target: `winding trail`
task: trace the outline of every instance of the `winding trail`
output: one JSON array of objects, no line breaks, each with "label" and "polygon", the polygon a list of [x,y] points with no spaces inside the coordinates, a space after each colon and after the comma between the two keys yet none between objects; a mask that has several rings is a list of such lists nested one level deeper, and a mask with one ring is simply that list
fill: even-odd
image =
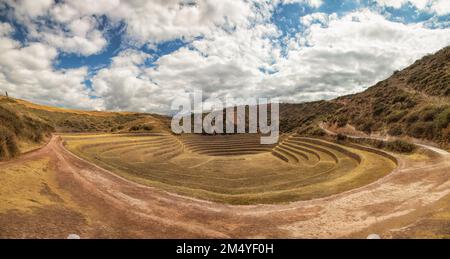
[{"label": "winding trail", "polygon": [[[450,193],[450,161],[447,154],[440,154],[439,158],[429,162],[407,160],[399,158],[399,167],[385,177],[365,186],[325,198],[274,205],[227,205],[185,197],[129,181],[78,157],[66,150],[60,137],[55,135],[45,147],[22,156],[15,160],[0,164],[0,169],[34,160],[45,158],[49,159],[61,189],[69,193],[75,203],[79,204],[81,213],[90,219],[74,225],[67,224],[66,228],[61,230],[61,237],[65,237],[74,227],[81,238],[112,237],[139,238],[144,237],[172,238],[177,237],[237,238],[270,237],[293,238],[331,238],[353,236],[365,238],[364,230],[373,225],[424,210]],[[27,236],[26,229],[8,229],[8,225],[0,226],[13,236],[16,230],[18,236]],[[394,227],[396,228],[408,225],[421,215],[415,217]],[[37,216],[29,219],[37,224],[42,220]],[[383,237],[389,237],[390,229],[383,229]],[[39,237],[47,237],[47,233],[43,230]],[[65,218],[52,218],[51,220],[65,221]]]},{"label": "winding trail", "polygon": [[[434,152],[442,156],[446,156],[450,155],[450,153],[445,150],[429,145],[424,144],[419,142],[419,141],[412,140],[413,143],[418,146],[425,148]],[[390,139],[397,139],[394,137],[382,137],[374,136],[370,135],[364,136],[351,135],[346,133],[344,135],[350,138],[356,139],[360,139],[362,138],[379,140],[386,141]],[[325,126],[323,122],[319,123],[319,127],[329,135],[333,135],[331,136],[337,135],[337,133],[329,129]]]}]

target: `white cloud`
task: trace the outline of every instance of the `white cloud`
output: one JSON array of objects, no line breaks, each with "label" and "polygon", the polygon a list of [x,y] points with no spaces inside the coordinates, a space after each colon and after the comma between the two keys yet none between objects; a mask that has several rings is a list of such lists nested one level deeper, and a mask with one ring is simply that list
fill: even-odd
[{"label": "white cloud", "polygon": [[18,17],[22,17],[24,16],[28,17],[33,18],[40,16],[47,14],[46,13],[53,4],[53,0],[38,0],[40,1],[32,0],[20,0],[16,1],[10,0],[6,0],[7,3],[15,7],[15,11]]},{"label": "white cloud", "polygon": [[[367,10],[362,10],[344,16],[340,18],[333,17],[329,19],[325,27],[320,24],[314,24],[302,34],[298,35],[296,41],[299,46],[290,51],[288,57],[284,60],[275,65],[280,72],[274,76],[276,82],[285,82],[284,92],[285,98],[295,101],[306,99],[311,95],[311,99],[319,97],[335,97],[341,95],[360,91],[378,81],[387,77],[395,70],[403,68],[422,56],[436,51],[450,44],[450,29],[430,30],[419,24],[405,25],[401,23],[397,23],[386,20],[383,16]],[[310,47],[300,47],[306,45]]]},{"label": "white cloud", "polygon": [[100,31],[95,29],[96,25],[96,21],[94,18],[85,16],[81,18],[72,20],[67,25],[68,31],[64,31],[59,27],[55,29],[43,29],[33,32],[31,35],[36,38],[67,53],[76,53],[87,56],[101,52],[108,43]]},{"label": "white cloud", "polygon": [[145,69],[142,65],[146,59],[150,57],[150,55],[137,51],[131,50],[125,50],[112,60],[112,64],[107,68],[102,69],[92,78],[94,94],[102,98],[105,104],[105,108],[109,110],[116,110],[145,111],[160,112],[167,111],[167,107],[161,108],[161,104],[169,100],[166,89],[162,89],[152,82],[146,73]]},{"label": "white cloud", "polygon": [[249,4],[243,1],[204,0],[200,1],[192,1],[192,5],[186,4],[182,4],[182,1],[174,0],[166,1],[131,1],[123,2],[115,9],[108,12],[108,15],[114,19],[122,19],[126,21],[127,25],[127,32],[129,37],[141,43],[148,42],[158,42],[182,38],[191,39],[197,36],[208,34],[218,26],[222,26],[231,28],[235,26],[243,27],[248,25],[248,19],[252,11]]},{"label": "white cloud", "polygon": [[[6,2],[13,10],[14,16],[16,20],[25,26],[28,31],[28,37],[35,41],[40,41],[57,48],[67,53],[74,53],[82,55],[90,55],[98,53],[103,50],[107,42],[102,32],[97,29],[98,25],[96,20],[92,17],[83,13],[80,10],[72,8],[67,4],[55,4],[53,0],[44,0],[40,1],[32,0],[24,0],[18,1],[6,0]],[[92,4],[85,3],[85,8],[96,7],[96,1]],[[41,19],[48,19],[45,22]],[[107,2],[102,2],[105,6]],[[48,26],[49,21],[52,25]]]},{"label": "white cloud", "polygon": [[93,86],[97,95],[104,97],[107,108],[131,110],[149,110],[167,113],[172,99],[194,89],[202,89],[205,97],[220,97],[240,95],[253,96],[257,89],[252,89],[264,74],[259,68],[267,68],[279,58],[279,51],[269,39],[278,35],[276,27],[272,24],[260,24],[250,28],[238,28],[231,32],[226,30],[218,29],[201,39],[193,42],[189,47],[185,47],[168,55],[163,56],[155,63],[156,67],[142,69],[143,58],[132,63],[136,56],[143,57],[143,53],[135,52],[131,53],[123,52],[117,57],[109,68],[102,69],[93,80]]},{"label": "white cloud", "polygon": [[248,18],[252,15],[251,4],[247,2],[238,0],[229,1],[217,0],[200,0],[196,1],[166,0],[157,0],[153,1],[139,0],[120,1],[116,0],[111,1],[109,0],[93,1],[87,0],[69,0],[61,4],[55,5],[50,12],[55,19],[60,22],[69,23],[75,19],[86,16],[93,15],[107,15],[113,22],[125,21],[127,25],[127,36],[138,44],[152,43],[171,40],[180,38],[191,39],[195,37],[207,34],[218,26],[222,26],[231,28],[235,26],[245,26],[249,23]]},{"label": "white cloud", "polygon": [[[56,71],[53,68],[53,63],[57,53],[56,49],[41,43],[32,43],[26,46],[22,46],[19,42],[12,40],[9,36],[3,34],[0,38],[0,84],[1,90],[7,90],[13,97],[23,98],[40,103],[77,108],[102,109],[102,101],[89,99],[89,92],[85,87],[83,83],[87,75],[87,68],[72,69]],[[0,28],[9,27],[3,23],[0,23]]]},{"label": "white cloud", "polygon": [[[16,13],[27,27],[31,38],[37,42],[23,46],[10,38],[12,26],[0,23],[0,84],[21,97],[69,106],[155,112],[168,112],[172,99],[193,89],[203,89],[206,97],[279,97],[283,101],[295,102],[331,98],[361,90],[390,75],[394,70],[402,68],[424,55],[450,44],[450,30],[441,28],[435,29],[427,28],[426,23],[406,24],[391,21],[374,11],[362,9],[342,16],[317,12],[300,17],[302,31],[293,37],[285,37],[280,41],[281,32],[270,20],[276,4],[299,2],[315,7],[322,6],[322,1],[293,0],[259,1],[257,7],[252,1],[192,0],[158,0],[102,1],[73,0],[62,3],[47,5],[48,9],[37,7],[34,14],[26,5]],[[55,71],[53,64],[58,53],[65,52],[87,55],[102,52],[107,42],[94,16],[106,15],[113,23],[126,22],[126,40],[137,45],[155,46],[160,42],[177,39],[191,41],[188,45],[161,57],[152,57],[136,48],[122,49],[109,66],[101,69],[92,78],[92,92],[82,85],[87,76],[87,68]],[[418,7],[445,13],[447,2],[409,1]],[[42,26],[38,17],[46,13],[54,22],[54,26]],[[381,5],[397,8],[398,2],[379,0]],[[147,58],[158,58],[152,67],[145,67]],[[88,95],[96,95],[98,99],[90,99]]]},{"label": "white cloud", "polygon": [[286,4],[295,3],[299,3],[306,4],[312,7],[316,8],[320,7],[323,3],[323,1],[321,0],[282,0],[282,2]]},{"label": "white cloud", "polygon": [[[429,29],[420,24],[407,25],[386,20],[383,16],[364,9],[339,18],[335,15],[319,14],[301,18],[309,27],[290,42],[291,46],[287,56],[281,56],[281,46],[270,41],[280,33],[273,24],[261,24],[251,28],[238,28],[231,33],[223,30],[217,30],[200,40],[195,41],[189,46],[162,57],[155,63],[156,67],[144,69],[140,66],[144,60],[129,63],[137,53],[132,54],[122,53],[112,66],[101,71],[94,81],[94,88],[99,96],[104,96],[107,107],[117,109],[169,112],[170,102],[173,98],[193,89],[203,89],[205,97],[279,97],[284,101],[295,102],[331,98],[361,90],[390,75],[394,70],[403,68],[422,56],[450,44],[450,29]],[[264,71],[279,71],[276,73],[268,73]]]},{"label": "white cloud", "polygon": [[438,1],[433,1],[433,2],[429,8],[437,14],[443,16],[441,15],[445,15],[450,14],[450,1],[446,0],[436,0]]},{"label": "white cloud", "polygon": [[316,13],[309,14],[301,17],[300,20],[303,26],[309,27],[310,26],[314,23],[328,24],[326,23],[328,23],[330,19],[336,19],[337,17],[338,16],[334,14],[332,15],[325,14],[327,13],[316,12]]},{"label": "white cloud", "polygon": [[445,15],[450,13],[450,1],[446,0],[376,0],[376,1],[380,6],[384,6],[391,7],[398,9],[407,4],[409,4],[415,7],[419,10],[436,13],[438,15]]},{"label": "white cloud", "polygon": [[7,23],[0,23],[0,37],[2,36],[6,36],[10,35],[13,31],[13,29],[11,25]]}]

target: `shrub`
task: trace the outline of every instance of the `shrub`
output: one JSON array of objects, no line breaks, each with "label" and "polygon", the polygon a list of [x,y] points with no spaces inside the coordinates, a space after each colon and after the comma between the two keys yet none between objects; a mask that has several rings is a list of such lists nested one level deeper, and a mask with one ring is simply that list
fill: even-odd
[{"label": "shrub", "polygon": [[447,127],[447,128],[442,129],[442,133],[443,143],[448,144],[450,143],[450,123]]},{"label": "shrub", "polygon": [[19,150],[16,137],[14,133],[7,129],[7,128],[0,126],[0,159],[8,159],[13,157],[19,154]]},{"label": "shrub", "polygon": [[386,117],[386,121],[389,123],[396,122],[398,121],[405,116],[407,112],[405,111],[396,111],[392,113]]},{"label": "shrub", "polygon": [[375,115],[375,117],[380,115],[387,109],[384,104],[380,103],[377,103],[374,107],[372,113],[374,117]]},{"label": "shrub", "polygon": [[406,122],[409,124],[413,123],[417,121],[418,121],[419,117],[415,114],[411,114],[413,115],[408,115],[410,116],[406,117]]},{"label": "shrub", "polygon": [[426,109],[422,111],[421,117],[423,121],[433,121],[435,116],[437,112],[435,109]]},{"label": "shrub", "polygon": [[403,102],[407,100],[408,100],[408,95],[406,94],[400,94],[396,96],[395,96],[393,100],[391,101],[394,103]]},{"label": "shrub", "polygon": [[403,131],[400,125],[396,124],[392,126],[391,127],[388,131],[388,134],[392,136],[398,136],[402,135]]},{"label": "shrub", "polygon": [[345,117],[341,116],[339,117],[338,117],[336,122],[338,127],[342,127],[347,126],[345,125],[349,122],[348,121]]},{"label": "shrub", "polygon": [[417,105],[417,102],[411,99],[409,99],[405,100],[405,101],[401,103],[400,108],[403,109],[408,109],[412,108]]},{"label": "shrub", "polygon": [[326,134],[322,129],[315,125],[313,125],[306,127],[306,128],[299,131],[298,134],[306,136],[325,136]]},{"label": "shrub", "polygon": [[372,131],[373,122],[367,121],[369,122],[365,122],[359,126],[358,127],[357,129],[370,134]]},{"label": "shrub", "polygon": [[353,139],[354,142],[369,145],[375,148],[379,149],[383,149],[395,152],[405,153],[409,153],[415,150],[415,145],[408,142],[402,140],[386,141],[379,140],[373,139]]},{"label": "shrub", "polygon": [[138,131],[140,129],[139,125],[135,125],[135,126],[130,127],[129,131]]},{"label": "shrub", "polygon": [[340,133],[336,135],[336,141],[341,142],[345,141],[347,140],[347,136],[343,134]]},{"label": "shrub", "polygon": [[436,124],[436,126],[440,129],[446,128],[448,126],[450,122],[450,108],[447,108],[437,115],[434,120]]},{"label": "shrub", "polygon": [[427,138],[427,136],[433,136],[435,129],[435,128],[432,122],[416,122],[410,126],[408,130],[409,134],[410,135],[417,138]]},{"label": "shrub", "polygon": [[396,152],[407,153],[409,153],[415,150],[415,145],[405,141],[401,140],[396,140],[392,141],[386,142],[386,149]]},{"label": "shrub", "polygon": [[149,125],[145,125],[141,128],[143,128],[143,130],[147,131],[151,131],[153,128]]},{"label": "shrub", "polygon": [[152,126],[147,124],[142,124],[144,125],[135,125],[131,127],[130,127],[129,131],[150,131],[154,128]]}]

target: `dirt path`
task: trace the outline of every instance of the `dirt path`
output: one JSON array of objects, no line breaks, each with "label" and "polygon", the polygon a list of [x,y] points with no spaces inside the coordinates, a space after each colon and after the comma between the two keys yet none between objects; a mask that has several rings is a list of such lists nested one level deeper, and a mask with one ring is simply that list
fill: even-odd
[{"label": "dirt path", "polygon": [[[421,143],[421,141],[413,139],[410,140],[416,145],[425,148],[434,152],[442,156],[446,156],[450,155],[448,151],[429,145]],[[353,135],[346,133],[343,134],[347,136],[347,137],[356,139],[365,138],[379,140],[385,141],[391,139],[396,139],[395,137],[385,136],[385,137],[369,135],[365,134],[364,136],[357,135]],[[327,128],[324,123],[319,123],[319,127],[327,134],[332,136],[337,135],[337,133]]]},{"label": "dirt path", "polygon": [[[65,149],[60,138],[55,135],[46,147],[12,161],[0,164],[0,169],[38,159],[49,158],[60,188],[71,195],[72,199],[79,207],[79,213],[83,215],[84,220],[64,224],[56,235],[49,235],[44,228],[40,233],[27,234],[28,228],[13,228],[0,219],[0,230],[7,232],[8,236],[63,237],[74,232],[85,238],[106,237],[158,237],[162,238],[185,237],[269,237],[322,238],[350,236],[359,233],[357,237],[365,238],[364,230],[371,226],[423,210],[450,193],[450,160],[444,155],[432,162],[414,162],[400,159],[399,167],[389,175],[369,185],[322,199],[294,202],[288,204],[270,205],[234,206],[193,199],[169,193],[129,181],[77,157]],[[38,214],[27,218],[29,224],[44,224]],[[60,217],[48,217],[49,221],[70,222],[71,218]],[[416,215],[407,222],[399,222],[400,226],[405,226],[421,216]],[[390,237],[389,229],[380,230],[385,237]]]}]

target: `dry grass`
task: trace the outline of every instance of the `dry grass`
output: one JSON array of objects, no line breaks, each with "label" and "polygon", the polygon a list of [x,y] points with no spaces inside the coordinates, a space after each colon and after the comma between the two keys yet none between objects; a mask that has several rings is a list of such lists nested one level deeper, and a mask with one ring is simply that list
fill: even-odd
[{"label": "dry grass", "polygon": [[65,206],[71,204],[69,196],[59,189],[53,174],[50,169],[48,160],[45,159],[41,160],[37,160],[18,165],[0,169],[0,182],[2,183],[0,187],[0,214],[12,210],[16,210],[24,212],[30,212],[35,209],[49,206],[60,205],[64,202]]},{"label": "dry grass", "polygon": [[45,125],[55,131],[60,132],[112,132],[116,133],[121,132],[128,132],[134,127],[138,125],[143,125],[142,130],[148,132],[162,132],[168,130],[168,117],[153,114],[122,112],[86,111],[78,110],[73,110],[34,104],[23,100],[11,98],[0,97],[0,108],[7,111],[12,114],[9,117],[25,118],[36,125],[41,124]]},{"label": "dry grass", "polygon": [[26,107],[27,108],[41,110],[51,112],[58,112],[74,114],[86,115],[95,116],[110,116],[116,114],[123,114],[125,115],[130,114],[134,114],[130,112],[107,112],[78,110],[55,107],[43,105],[41,105],[33,103],[20,99],[14,99],[17,103],[22,105]]}]

